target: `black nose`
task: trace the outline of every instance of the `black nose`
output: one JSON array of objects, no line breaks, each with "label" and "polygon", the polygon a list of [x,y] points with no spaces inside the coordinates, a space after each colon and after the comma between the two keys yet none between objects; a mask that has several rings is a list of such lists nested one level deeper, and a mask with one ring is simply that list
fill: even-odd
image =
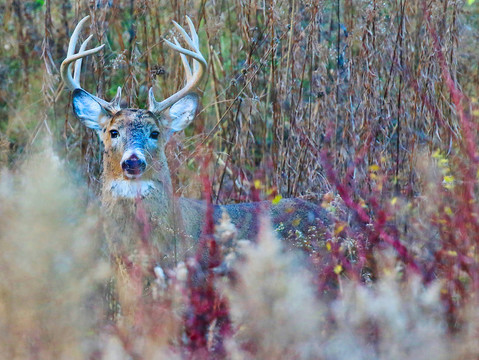
[{"label": "black nose", "polygon": [[121,165],[123,170],[127,172],[128,174],[133,175],[138,175],[145,171],[146,165],[145,161],[140,159],[134,154],[132,154],[129,158],[123,161]]}]

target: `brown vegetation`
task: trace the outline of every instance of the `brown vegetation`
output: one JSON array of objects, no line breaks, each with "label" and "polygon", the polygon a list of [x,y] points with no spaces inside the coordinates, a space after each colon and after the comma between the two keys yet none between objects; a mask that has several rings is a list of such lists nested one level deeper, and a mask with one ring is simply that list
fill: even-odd
[{"label": "brown vegetation", "polygon": [[[477,359],[477,299],[479,291],[477,178],[479,161],[477,148],[479,65],[478,35],[479,5],[476,1],[437,0],[433,1],[267,1],[182,2],[107,0],[6,0],[0,1],[0,264],[0,353],[2,358],[172,359],[177,358],[289,359],[400,358]],[[65,54],[70,32],[81,17],[90,14],[95,43],[106,43],[107,50],[86,61],[84,88],[110,100],[122,85],[124,106],[145,107],[148,86],[158,86],[156,93],[165,97],[181,86],[184,74],[178,58],[170,55],[161,40],[172,36],[171,19],[181,22],[186,13],[196,23],[208,62],[201,111],[193,125],[171,139],[168,150],[174,188],[178,195],[210,199],[214,203],[231,203],[264,199],[275,202],[281,197],[300,197],[317,203],[327,210],[332,223],[323,237],[305,237],[299,252],[286,252],[268,225],[263,224],[258,239],[235,239],[235,229],[225,218],[214,234],[206,231],[200,239],[197,254],[172,269],[163,269],[143,260],[149,246],[143,246],[116,267],[107,254],[98,200],[101,148],[95,134],[83,127],[71,114],[70,95],[61,85],[58,67]]]}]

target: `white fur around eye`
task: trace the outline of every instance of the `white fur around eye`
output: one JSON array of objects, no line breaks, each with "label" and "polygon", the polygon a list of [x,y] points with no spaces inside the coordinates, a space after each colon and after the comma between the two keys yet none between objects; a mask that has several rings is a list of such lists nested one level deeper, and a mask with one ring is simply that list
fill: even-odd
[{"label": "white fur around eye", "polygon": [[148,141],[148,146],[151,147],[155,147],[155,149],[158,145],[158,139],[153,139],[149,138]]}]

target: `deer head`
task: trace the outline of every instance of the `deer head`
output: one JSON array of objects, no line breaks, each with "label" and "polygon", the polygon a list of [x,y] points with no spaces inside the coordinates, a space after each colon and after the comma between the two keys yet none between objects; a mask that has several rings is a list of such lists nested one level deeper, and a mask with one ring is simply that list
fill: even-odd
[{"label": "deer head", "polygon": [[[182,89],[161,102],[155,100],[152,87],[148,91],[148,110],[126,108],[122,109],[120,105],[121,97],[121,87],[112,101],[108,102],[93,95],[81,88],[80,83],[81,62],[84,57],[99,52],[105,45],[86,50],[87,45],[93,36],[88,37],[80,47],[79,51],[75,54],[75,49],[80,32],[89,15],[80,21],[73,32],[69,44],[67,56],[61,65],[61,75],[64,82],[73,92],[73,108],[74,112],[84,125],[96,131],[104,146],[104,181],[119,181],[123,182],[151,180],[152,176],[162,170],[157,167],[167,167],[164,152],[164,147],[170,134],[182,130],[191,123],[194,118],[198,103],[198,97],[193,91],[201,79],[207,64],[199,49],[199,40],[193,24],[190,18],[186,17],[190,30],[191,36],[179,25],[173,21],[183,38],[192,50],[184,49],[175,38],[173,43],[164,39],[166,44],[180,54],[186,75],[186,84]],[[191,67],[187,58],[193,58]],[[75,64],[74,75],[70,68]]]}]

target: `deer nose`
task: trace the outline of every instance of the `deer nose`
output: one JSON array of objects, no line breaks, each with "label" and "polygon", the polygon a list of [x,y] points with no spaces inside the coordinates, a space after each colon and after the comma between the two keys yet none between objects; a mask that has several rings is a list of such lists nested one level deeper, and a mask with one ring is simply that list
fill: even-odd
[{"label": "deer nose", "polygon": [[139,176],[143,173],[146,167],[146,162],[142,159],[141,159],[135,154],[130,155],[127,159],[123,160],[121,164],[122,168],[127,175]]}]

